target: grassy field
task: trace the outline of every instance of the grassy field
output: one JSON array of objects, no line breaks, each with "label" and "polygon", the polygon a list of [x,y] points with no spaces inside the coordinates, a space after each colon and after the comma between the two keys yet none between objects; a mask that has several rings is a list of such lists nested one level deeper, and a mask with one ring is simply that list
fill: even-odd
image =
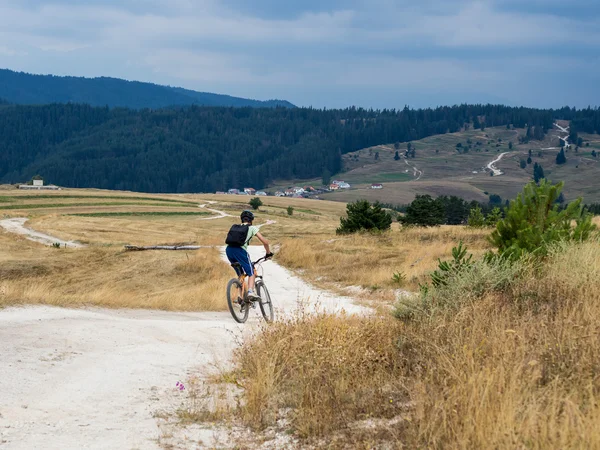
[{"label": "grassy field", "polygon": [[[600,336],[597,319],[600,315],[599,242],[563,247],[552,253],[542,266],[522,264],[519,276],[511,277],[504,287],[482,292],[458,279],[463,288],[449,297],[453,306],[434,315],[401,322],[387,315],[363,318],[325,315],[316,317],[300,316],[269,328],[244,344],[234,359],[235,368],[224,380],[233,381],[243,389],[238,409],[227,411],[226,419],[242,423],[259,432],[264,429],[290,433],[305,445],[338,449],[353,448],[433,448],[438,449],[497,448],[569,449],[600,448],[600,406],[597,401],[600,385],[597,374],[600,369]],[[499,266],[488,275],[490,285],[497,283],[506,267]]]},{"label": "grassy field", "polygon": [[[204,195],[142,195],[134,193],[91,190],[67,190],[56,193],[33,194],[4,187],[0,206],[10,206],[0,211],[0,218],[28,217],[27,226],[65,241],[76,240],[87,246],[81,250],[48,248],[0,229],[0,306],[27,303],[39,303],[60,306],[80,306],[91,305],[118,308],[155,308],[169,310],[225,310],[224,287],[233,273],[227,263],[223,262],[217,250],[208,248],[193,252],[125,252],[122,246],[192,243],[204,246],[222,246],[228,228],[243,209],[247,209],[249,197]],[[265,204],[257,214],[259,224],[269,220],[277,221],[263,232],[276,243],[297,236],[329,236],[344,209],[344,204],[296,199],[265,198]],[[213,207],[233,216],[206,220],[212,216],[210,201]],[[287,214],[287,206],[294,207],[293,217]]]},{"label": "grassy field", "polygon": [[[346,208],[341,202],[266,197],[256,215],[258,224],[277,221],[262,230],[276,248],[276,261],[317,285],[356,297],[373,308],[373,314],[361,317],[301,314],[263,329],[243,342],[220,381],[229,385],[211,392],[229,392],[232,382],[241,401],[226,405],[219,413],[185,407],[185,421],[221,420],[246,427],[239,448],[252,447],[245,439],[265,440],[264,429],[297,439],[301,445],[335,448],[600,448],[599,380],[600,317],[599,240],[560,247],[541,263],[523,263],[516,272],[500,264],[494,269],[446,286],[440,296],[444,306],[427,315],[400,321],[390,314],[399,297],[411,300],[439,261],[450,258],[452,247],[462,241],[478,260],[489,248],[489,229],[444,226],[430,229],[402,228],[396,222],[387,233],[338,236],[334,233]],[[70,198],[23,196],[7,189],[10,205],[47,204],[47,208],[3,210],[2,217],[28,217],[31,228],[67,240],[78,240],[88,245],[81,249],[46,247],[0,229],[0,307],[22,304],[41,304],[75,307],[144,308],[180,311],[225,311],[224,286],[233,273],[216,248],[203,248],[194,252],[125,252],[123,244],[142,245],[184,243],[221,247],[227,229],[247,204],[249,197],[222,195],[191,195],[154,196],[92,191],[100,204],[91,207],[89,191],[74,190]],[[232,215],[209,220],[211,208]],[[212,404],[195,398],[193,406]]]}]

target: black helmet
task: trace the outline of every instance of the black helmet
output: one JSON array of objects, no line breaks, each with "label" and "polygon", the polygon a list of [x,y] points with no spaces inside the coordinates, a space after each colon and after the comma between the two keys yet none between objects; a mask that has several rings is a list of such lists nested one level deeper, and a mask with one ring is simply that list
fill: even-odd
[{"label": "black helmet", "polygon": [[254,218],[254,214],[250,211],[248,210],[244,210],[241,214],[241,218],[242,222],[246,221],[247,222],[253,222]]}]

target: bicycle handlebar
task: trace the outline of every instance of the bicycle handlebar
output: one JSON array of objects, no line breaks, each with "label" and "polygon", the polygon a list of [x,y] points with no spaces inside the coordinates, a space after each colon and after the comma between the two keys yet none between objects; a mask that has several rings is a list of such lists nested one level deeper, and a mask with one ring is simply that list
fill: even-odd
[{"label": "bicycle handlebar", "polygon": [[258,264],[271,258],[273,256],[271,253],[271,256],[265,256],[252,263],[253,267],[254,266]]}]

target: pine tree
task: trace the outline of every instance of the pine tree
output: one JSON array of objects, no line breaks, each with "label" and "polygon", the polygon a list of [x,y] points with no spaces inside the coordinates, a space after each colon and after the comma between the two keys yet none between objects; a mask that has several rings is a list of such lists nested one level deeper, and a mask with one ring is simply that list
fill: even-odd
[{"label": "pine tree", "polygon": [[446,220],[444,207],[441,201],[437,199],[435,200],[429,195],[417,195],[415,199],[407,208],[405,216],[400,219],[401,222],[406,225],[429,226],[435,226],[442,225]]},{"label": "pine tree", "polygon": [[512,201],[506,213],[505,219],[500,220],[489,239],[498,250],[499,255],[513,259],[517,259],[527,252],[536,255],[545,255],[550,244],[561,241],[582,241],[588,239],[596,227],[592,223],[592,216],[584,211],[581,198],[571,203],[561,210],[560,206],[556,203],[560,196],[563,186],[563,182],[553,185],[545,180],[541,180],[539,186],[532,182],[527,185],[517,199]]},{"label": "pine tree", "polygon": [[258,210],[260,206],[264,205],[263,204],[263,203],[259,197],[254,197],[249,201],[249,205],[255,210]]},{"label": "pine tree", "polygon": [[400,158],[399,153],[400,152],[396,151],[394,156],[394,160],[398,161]]},{"label": "pine tree", "polygon": [[383,231],[388,230],[391,226],[392,218],[389,213],[382,209],[381,205],[377,202],[372,205],[366,200],[359,200],[347,205],[347,217],[340,218],[340,226],[336,231],[337,234],[347,234],[362,231]]},{"label": "pine tree", "polygon": [[545,177],[544,171],[541,165],[537,163],[535,163],[533,173],[534,181],[536,184],[540,182],[540,180],[544,179]]},{"label": "pine tree", "polygon": [[567,161],[565,154],[564,149],[561,149],[556,158],[556,164],[565,164]]},{"label": "pine tree", "polygon": [[469,215],[467,222],[468,226],[474,228],[480,228],[484,227],[485,223],[485,218],[482,212],[482,208],[478,206],[471,209]]}]

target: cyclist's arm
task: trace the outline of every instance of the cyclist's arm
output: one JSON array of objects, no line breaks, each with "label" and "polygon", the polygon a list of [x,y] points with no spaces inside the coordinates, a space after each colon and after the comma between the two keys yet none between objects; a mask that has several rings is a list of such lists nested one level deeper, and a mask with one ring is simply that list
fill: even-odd
[{"label": "cyclist's arm", "polygon": [[271,253],[270,251],[269,242],[259,231],[256,235],[256,237],[260,240],[264,247],[267,254]]}]

